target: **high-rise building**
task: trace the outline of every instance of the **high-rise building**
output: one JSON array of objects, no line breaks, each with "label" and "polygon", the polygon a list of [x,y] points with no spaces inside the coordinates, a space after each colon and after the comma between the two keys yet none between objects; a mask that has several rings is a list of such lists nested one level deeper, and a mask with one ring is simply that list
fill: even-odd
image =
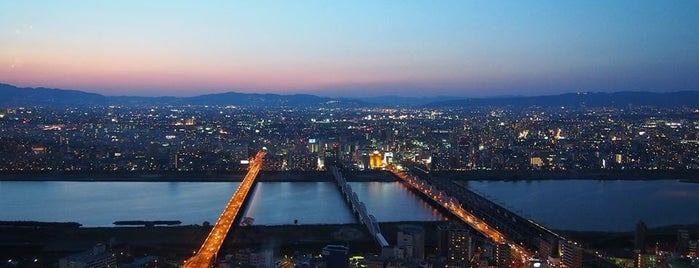
[{"label": "high-rise building", "polygon": [[583,249],[575,243],[567,241],[560,241],[559,245],[561,250],[561,263],[567,268],[583,268],[582,263]]},{"label": "high-rise building", "polygon": [[445,257],[447,265],[464,265],[468,264],[472,256],[472,239],[468,230],[467,229],[463,229],[448,225],[443,225],[438,227],[437,231],[438,241],[437,249],[439,257]]},{"label": "high-rise building", "polygon": [[642,254],[646,252],[646,238],[647,228],[644,222],[643,221],[639,221],[636,225],[635,231],[635,235],[634,244],[636,250],[639,250]]},{"label": "high-rise building", "polygon": [[405,259],[424,259],[424,230],[422,227],[410,225],[402,225],[404,226],[399,226],[399,230],[397,236],[397,247],[405,249]]},{"label": "high-rise building", "polygon": [[499,244],[496,246],[495,255],[495,262],[498,268],[506,268],[513,267],[512,258],[512,254],[510,246],[508,244],[502,243],[504,244]]},{"label": "high-rise building", "polygon": [[689,254],[689,243],[690,239],[688,230],[684,229],[679,229],[678,232],[677,237],[676,252],[680,255],[685,256]]},{"label": "high-rise building", "polygon": [[349,268],[349,248],[345,246],[339,245],[326,245],[322,250],[322,254],[323,260],[326,264],[326,267],[331,268],[329,267],[336,268],[334,267],[341,268]]},{"label": "high-rise building", "polygon": [[458,167],[461,168],[467,168],[471,166],[471,143],[468,137],[464,136],[460,136],[457,141],[458,151],[458,156],[457,154],[458,160]]}]

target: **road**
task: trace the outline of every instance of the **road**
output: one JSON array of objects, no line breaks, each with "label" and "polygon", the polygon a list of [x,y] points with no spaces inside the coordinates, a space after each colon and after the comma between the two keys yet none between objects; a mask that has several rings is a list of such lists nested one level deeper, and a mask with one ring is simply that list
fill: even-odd
[{"label": "road", "polygon": [[532,255],[523,247],[512,241],[507,240],[505,236],[496,229],[491,227],[484,221],[480,220],[475,216],[462,208],[458,201],[448,196],[437,189],[410,175],[402,171],[397,169],[393,165],[386,168],[411,187],[419,191],[436,203],[443,207],[476,230],[497,244],[506,244],[510,246],[514,255],[513,261],[522,261],[513,265],[513,267],[525,267]]},{"label": "road", "polygon": [[184,262],[184,267],[190,268],[198,268],[211,267],[222,244],[245,200],[262,166],[262,162],[266,151],[261,149],[251,161],[248,172],[216,222],[212,229],[199,250],[195,255]]}]

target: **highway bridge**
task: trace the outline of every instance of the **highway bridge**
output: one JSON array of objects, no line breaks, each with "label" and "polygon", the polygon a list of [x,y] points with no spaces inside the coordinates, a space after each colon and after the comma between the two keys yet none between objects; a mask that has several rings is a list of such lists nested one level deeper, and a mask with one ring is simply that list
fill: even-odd
[{"label": "highway bridge", "polygon": [[[517,247],[530,253],[534,253],[544,261],[550,256],[557,257],[559,243],[576,243],[530,219],[526,219],[512,212],[506,208],[468,189],[467,185],[463,182],[437,176],[415,164],[409,164],[410,169],[416,178],[437,189],[442,189],[443,193],[460,202],[460,208],[470,213],[481,222],[487,222],[491,228],[497,229],[501,235],[507,239],[509,244],[517,245]],[[595,254],[586,253],[583,267],[616,267],[615,265]]]},{"label": "highway bridge", "polygon": [[479,219],[490,224],[501,232],[505,237],[519,245],[533,252],[538,251],[539,255],[546,257],[550,256],[557,247],[560,240],[568,241],[567,239],[556,233],[528,219],[522,217],[502,206],[497,204],[486,198],[470,190],[460,182],[445,178],[435,177],[428,171],[414,164],[409,166],[412,173],[421,179],[440,189],[444,189],[446,193],[460,201],[463,208]]},{"label": "highway bridge", "polygon": [[473,214],[471,210],[465,209],[458,199],[451,196],[445,191],[427,181],[405,171],[399,169],[392,165],[386,168],[400,179],[404,183],[413,189],[421,193],[425,197],[439,205],[483,235],[499,245],[505,244],[512,248],[513,257],[512,260],[517,262],[516,266],[520,267],[524,266],[533,255],[532,251],[516,241],[513,240],[489,222]]},{"label": "highway bridge", "polygon": [[389,244],[381,232],[378,223],[373,215],[369,214],[364,203],[359,201],[357,195],[346,181],[337,167],[333,166],[331,170],[341,191],[345,196],[346,201],[348,202],[354,212],[357,216],[360,223],[365,225],[373,238],[382,248],[388,248]]},{"label": "highway bridge", "polygon": [[264,149],[260,151],[251,159],[248,172],[234,194],[231,198],[199,250],[190,258],[184,262],[184,267],[191,268],[198,268],[211,267],[222,244],[233,224],[239,212],[243,206],[247,196],[254,183],[257,176],[262,166],[263,159],[266,153]]}]

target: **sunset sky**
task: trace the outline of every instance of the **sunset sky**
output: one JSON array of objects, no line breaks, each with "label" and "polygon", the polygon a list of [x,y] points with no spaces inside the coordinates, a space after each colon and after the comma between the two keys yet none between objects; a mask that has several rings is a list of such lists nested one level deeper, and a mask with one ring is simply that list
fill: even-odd
[{"label": "sunset sky", "polygon": [[0,82],[25,87],[49,87],[75,89],[108,95],[185,96],[229,91],[290,94],[295,93],[350,97],[388,95],[421,96],[446,95],[475,97],[510,95],[535,95],[582,91],[664,91],[699,90],[699,1],[402,1],[26,1],[0,1]]}]

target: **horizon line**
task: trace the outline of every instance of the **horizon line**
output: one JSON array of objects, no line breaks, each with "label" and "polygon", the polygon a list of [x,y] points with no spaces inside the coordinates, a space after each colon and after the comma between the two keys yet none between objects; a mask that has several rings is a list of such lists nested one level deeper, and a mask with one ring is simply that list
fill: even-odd
[{"label": "horizon line", "polygon": [[272,95],[285,96],[304,95],[328,98],[341,99],[354,99],[358,100],[367,99],[392,97],[393,98],[416,99],[433,99],[444,98],[467,99],[488,99],[511,98],[518,98],[556,96],[570,94],[609,94],[629,92],[638,93],[655,93],[659,94],[668,93],[693,92],[699,92],[699,89],[693,90],[671,90],[667,91],[631,90],[605,91],[573,91],[550,93],[536,93],[531,95],[523,94],[509,94],[486,96],[471,96],[449,95],[442,94],[434,96],[421,96],[417,95],[409,96],[401,96],[400,93],[365,96],[345,96],[333,94],[319,94],[304,92],[285,93],[273,92],[251,92],[231,90],[216,92],[210,92],[193,95],[185,95],[181,96],[171,95],[119,95],[105,94],[95,91],[80,89],[42,86],[21,86],[0,81],[0,85],[5,85],[21,89],[46,89],[53,90],[76,91],[84,93],[99,95],[105,97],[128,97],[151,98],[191,98],[212,95],[235,93],[239,94],[260,95]]}]

